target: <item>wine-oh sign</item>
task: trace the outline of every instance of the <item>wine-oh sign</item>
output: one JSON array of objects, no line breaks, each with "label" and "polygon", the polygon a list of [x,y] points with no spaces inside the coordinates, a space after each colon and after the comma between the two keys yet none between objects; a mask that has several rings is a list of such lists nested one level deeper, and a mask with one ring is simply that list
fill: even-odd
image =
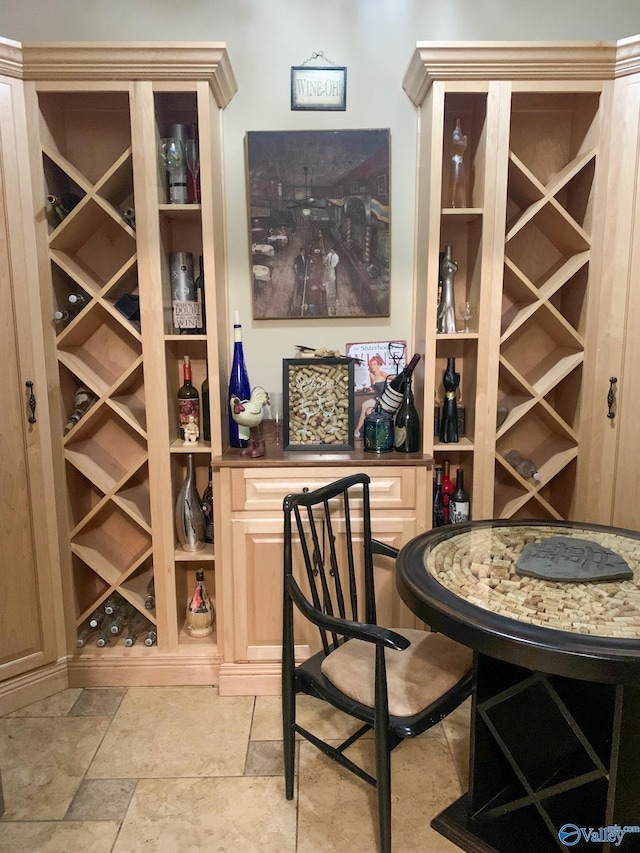
[{"label": "wine-oh sign", "polygon": [[[329,61],[322,51],[315,53],[300,66],[292,66],[291,71],[291,110],[335,110],[342,111],[346,110],[346,67],[337,65],[330,60]],[[306,64],[319,59],[331,64]]]}]

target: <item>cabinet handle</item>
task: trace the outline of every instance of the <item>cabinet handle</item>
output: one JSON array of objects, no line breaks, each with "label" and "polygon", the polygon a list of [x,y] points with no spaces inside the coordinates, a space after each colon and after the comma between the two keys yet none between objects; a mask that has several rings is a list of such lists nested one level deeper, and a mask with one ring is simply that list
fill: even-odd
[{"label": "cabinet handle", "polygon": [[309,492],[309,488],[307,487],[303,487],[302,491],[303,493],[307,493]]},{"label": "cabinet handle", "polygon": [[36,400],[35,396],[33,392],[33,387],[34,383],[30,380],[28,380],[24,383],[29,390],[28,404],[31,411],[31,415],[28,419],[29,424],[33,424],[37,423],[35,415],[36,405]]},{"label": "cabinet handle", "polygon": [[608,413],[607,417],[612,420],[615,416],[615,411],[612,410],[614,405],[615,397],[615,393],[614,386],[617,382],[617,377],[611,377],[609,381],[610,383],[609,390],[607,396]]}]

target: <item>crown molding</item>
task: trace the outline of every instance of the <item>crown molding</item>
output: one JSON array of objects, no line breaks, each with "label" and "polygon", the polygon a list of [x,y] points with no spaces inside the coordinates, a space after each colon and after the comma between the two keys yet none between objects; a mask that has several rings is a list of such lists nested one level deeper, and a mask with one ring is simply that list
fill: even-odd
[{"label": "crown molding", "polygon": [[22,79],[23,73],[22,46],[20,42],[0,37],[0,75]]},{"label": "crown molding", "polygon": [[117,81],[130,80],[179,81],[185,80],[208,81],[219,107],[225,108],[238,89],[226,49],[226,42],[202,42],[174,43],[168,42],[146,43],[69,42],[65,43],[32,43],[22,45],[23,65],[23,79],[41,81]]}]

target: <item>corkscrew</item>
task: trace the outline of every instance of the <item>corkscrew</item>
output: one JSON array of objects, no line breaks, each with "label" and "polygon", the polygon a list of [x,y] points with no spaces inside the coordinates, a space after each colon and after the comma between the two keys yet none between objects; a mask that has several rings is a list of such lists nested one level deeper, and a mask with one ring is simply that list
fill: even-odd
[{"label": "corkscrew", "polygon": [[607,397],[608,411],[607,417],[612,420],[615,416],[615,411],[613,411],[613,407],[615,399],[615,393],[614,386],[617,382],[617,377],[611,377],[609,381],[610,385]]},{"label": "corkscrew", "polygon": [[35,416],[36,404],[36,400],[35,396],[33,392],[33,387],[34,383],[30,380],[28,380],[24,383],[29,390],[28,404],[31,411],[31,415],[28,419],[29,424],[35,424],[37,421]]}]

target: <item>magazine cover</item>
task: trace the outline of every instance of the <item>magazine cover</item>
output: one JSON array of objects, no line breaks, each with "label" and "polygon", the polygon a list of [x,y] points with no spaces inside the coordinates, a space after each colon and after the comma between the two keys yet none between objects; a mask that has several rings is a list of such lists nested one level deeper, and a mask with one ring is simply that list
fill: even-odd
[{"label": "magazine cover", "polygon": [[346,344],[345,355],[354,359],[354,438],[360,441],[363,437],[364,418],[375,406],[376,398],[382,393],[387,378],[392,378],[406,366],[406,341],[383,341],[381,342],[355,342]]}]

